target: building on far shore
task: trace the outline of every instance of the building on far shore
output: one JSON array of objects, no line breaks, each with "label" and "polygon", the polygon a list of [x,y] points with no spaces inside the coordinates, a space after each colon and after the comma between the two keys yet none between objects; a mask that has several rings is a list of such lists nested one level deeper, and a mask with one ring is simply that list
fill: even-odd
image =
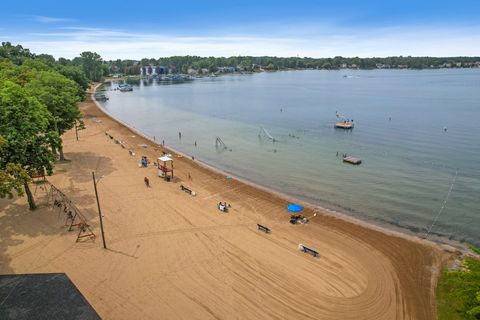
[{"label": "building on far shore", "polygon": [[171,66],[159,66],[149,65],[147,66],[142,66],[140,69],[141,75],[147,76],[158,75],[164,75],[174,73],[174,68]]},{"label": "building on far shore", "polygon": [[376,66],[377,69],[389,69],[392,67],[390,66],[392,65],[388,64],[377,63]]},{"label": "building on far shore", "polygon": [[218,73],[233,73],[235,72],[235,68],[233,67],[229,67],[225,66],[223,67],[218,67],[217,70]]}]

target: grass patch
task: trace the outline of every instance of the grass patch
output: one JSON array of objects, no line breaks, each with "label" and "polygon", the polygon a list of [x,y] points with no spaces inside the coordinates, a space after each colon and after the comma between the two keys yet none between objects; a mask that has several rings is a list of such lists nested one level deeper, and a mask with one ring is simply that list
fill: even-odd
[{"label": "grass patch", "polygon": [[463,263],[462,267],[460,271],[452,271],[446,270],[442,271],[437,288],[437,308],[438,320],[476,320],[480,319],[480,261],[470,258],[466,258]]},{"label": "grass patch", "polygon": [[480,255],[480,247],[478,247],[474,245],[470,245],[469,247],[471,251],[473,251],[475,253]]}]

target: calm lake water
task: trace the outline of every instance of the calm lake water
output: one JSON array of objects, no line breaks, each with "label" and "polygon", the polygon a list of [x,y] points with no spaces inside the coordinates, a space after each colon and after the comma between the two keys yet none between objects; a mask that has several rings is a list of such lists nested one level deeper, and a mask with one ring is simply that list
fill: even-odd
[{"label": "calm lake water", "polygon": [[[480,69],[451,70],[295,71],[196,79],[190,82],[166,85],[155,81],[142,80],[135,84],[133,92],[114,91],[116,83],[106,85],[109,100],[101,105],[112,115],[172,147],[233,174],[322,206],[375,223],[387,224],[422,235],[431,227],[432,236],[480,244]],[[350,131],[333,129],[337,112],[355,120],[355,128]],[[344,164],[336,152],[350,154],[363,160],[360,166]],[[260,126],[264,126],[277,141],[273,142],[259,139]],[[219,152],[215,147],[215,140],[218,135],[232,151]],[[453,182],[453,187],[445,206],[441,209]],[[182,140],[177,136],[182,131]]]}]

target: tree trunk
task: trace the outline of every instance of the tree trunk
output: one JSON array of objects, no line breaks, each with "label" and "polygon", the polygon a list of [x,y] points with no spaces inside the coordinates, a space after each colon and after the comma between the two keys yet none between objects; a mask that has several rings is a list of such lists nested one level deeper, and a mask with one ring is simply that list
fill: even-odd
[{"label": "tree trunk", "polygon": [[24,182],[24,186],[25,192],[27,196],[28,201],[30,209],[31,210],[37,209],[36,208],[36,206],[35,201],[32,194],[28,184],[28,182]]},{"label": "tree trunk", "polygon": [[[63,152],[62,148],[62,144],[61,143],[58,147],[60,155],[59,154],[59,159],[60,161],[64,160]],[[54,126],[55,130],[57,133],[60,138],[60,132],[59,132],[56,119],[55,118]],[[56,155],[56,151],[54,151],[55,156]],[[53,145],[52,148],[54,148]]]},{"label": "tree trunk", "polygon": [[64,161],[65,159],[63,151],[63,146],[61,143],[58,149],[59,151],[59,159],[60,161]]}]

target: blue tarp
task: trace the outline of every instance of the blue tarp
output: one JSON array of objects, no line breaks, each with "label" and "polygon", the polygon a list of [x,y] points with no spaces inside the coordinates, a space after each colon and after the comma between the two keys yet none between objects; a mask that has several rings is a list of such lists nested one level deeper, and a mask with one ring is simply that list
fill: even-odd
[{"label": "blue tarp", "polygon": [[299,212],[303,210],[304,208],[300,205],[293,203],[288,205],[287,209],[292,212]]}]

